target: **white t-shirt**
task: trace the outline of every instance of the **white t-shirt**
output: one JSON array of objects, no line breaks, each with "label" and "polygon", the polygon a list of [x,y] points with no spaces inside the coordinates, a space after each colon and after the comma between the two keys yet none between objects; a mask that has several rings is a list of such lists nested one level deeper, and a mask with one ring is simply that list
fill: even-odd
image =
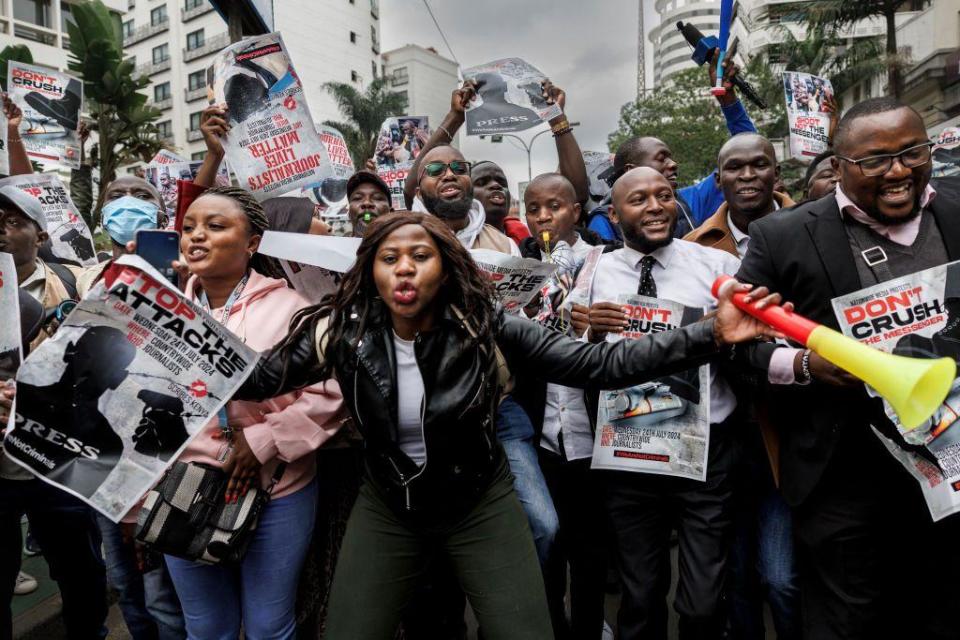
[{"label": "white t-shirt", "polygon": [[413,341],[402,340],[394,332],[394,345],[397,368],[396,377],[397,381],[399,444],[401,450],[417,464],[421,465],[427,460],[421,418],[421,411],[424,398],[424,388],[422,376],[416,360]]}]

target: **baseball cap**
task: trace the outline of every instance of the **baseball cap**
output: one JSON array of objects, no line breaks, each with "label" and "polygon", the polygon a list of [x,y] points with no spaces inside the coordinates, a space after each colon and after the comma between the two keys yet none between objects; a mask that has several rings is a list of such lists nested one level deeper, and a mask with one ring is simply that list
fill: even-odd
[{"label": "baseball cap", "polygon": [[47,227],[46,218],[43,212],[40,202],[26,193],[18,187],[10,185],[0,186],[0,207],[15,209],[25,215],[36,223],[42,231],[47,231]]},{"label": "baseball cap", "polygon": [[347,181],[347,197],[349,198],[353,191],[363,183],[369,183],[374,185],[382,191],[389,201],[391,197],[390,187],[375,173],[368,171],[361,170],[353,174]]}]

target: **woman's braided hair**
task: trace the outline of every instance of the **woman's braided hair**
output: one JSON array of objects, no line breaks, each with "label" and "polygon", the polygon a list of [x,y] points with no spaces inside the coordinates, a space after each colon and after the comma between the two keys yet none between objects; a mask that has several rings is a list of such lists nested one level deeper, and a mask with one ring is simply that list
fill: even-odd
[{"label": "woman's braided hair", "polygon": [[[216,195],[231,199],[239,206],[248,219],[252,235],[263,235],[269,228],[269,221],[261,204],[247,191],[239,187],[227,186],[220,186],[207,189],[200,197]],[[264,276],[281,279],[285,278],[283,270],[276,259],[260,253],[254,253],[250,261],[250,267]]]}]

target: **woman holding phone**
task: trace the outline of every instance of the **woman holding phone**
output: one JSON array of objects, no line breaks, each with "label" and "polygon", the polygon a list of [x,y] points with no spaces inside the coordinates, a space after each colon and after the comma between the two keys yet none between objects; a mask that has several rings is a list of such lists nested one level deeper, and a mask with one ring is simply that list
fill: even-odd
[{"label": "woman holding phone", "polygon": [[[526,517],[515,495],[502,448],[496,440],[494,418],[507,366],[517,375],[536,375],[566,386],[618,388],[698,365],[716,355],[722,346],[773,332],[736,309],[726,294],[713,318],[692,326],[639,340],[590,345],[566,338],[494,307],[491,286],[448,227],[432,215],[405,212],[385,215],[372,222],[357,253],[357,259],[334,296],[295,315],[290,335],[265,355],[236,397],[258,400],[333,377],[340,381],[346,404],[365,439],[365,480],[350,518],[334,580],[325,639],[392,638],[407,600],[435,554],[449,558],[487,639],[540,640],[553,636],[540,569]],[[778,303],[780,297],[759,289],[748,294],[762,306]]]}]

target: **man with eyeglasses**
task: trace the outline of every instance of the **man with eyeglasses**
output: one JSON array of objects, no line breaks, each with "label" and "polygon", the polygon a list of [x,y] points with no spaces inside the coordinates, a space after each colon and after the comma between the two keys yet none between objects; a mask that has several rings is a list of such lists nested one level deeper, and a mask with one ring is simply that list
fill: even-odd
[{"label": "man with eyeglasses", "polygon": [[[938,588],[942,578],[960,571],[960,516],[953,515],[933,524],[917,482],[884,447],[872,427],[902,446],[906,445],[884,413],[880,399],[869,397],[863,384],[809,351],[758,343],[737,353],[768,373],[771,421],[780,426],[780,488],[794,511],[795,533],[799,551],[804,637],[820,640],[835,638],[957,638],[956,590]],[[750,245],[737,276],[741,281],[770,287],[795,304],[798,313],[838,330],[830,299],[960,258],[960,208],[953,199],[938,198],[929,183],[932,168],[930,146],[922,119],[915,110],[888,96],[856,104],[843,117],[836,131],[833,165],[840,177],[834,194],[761,219],[749,225]]]}]

